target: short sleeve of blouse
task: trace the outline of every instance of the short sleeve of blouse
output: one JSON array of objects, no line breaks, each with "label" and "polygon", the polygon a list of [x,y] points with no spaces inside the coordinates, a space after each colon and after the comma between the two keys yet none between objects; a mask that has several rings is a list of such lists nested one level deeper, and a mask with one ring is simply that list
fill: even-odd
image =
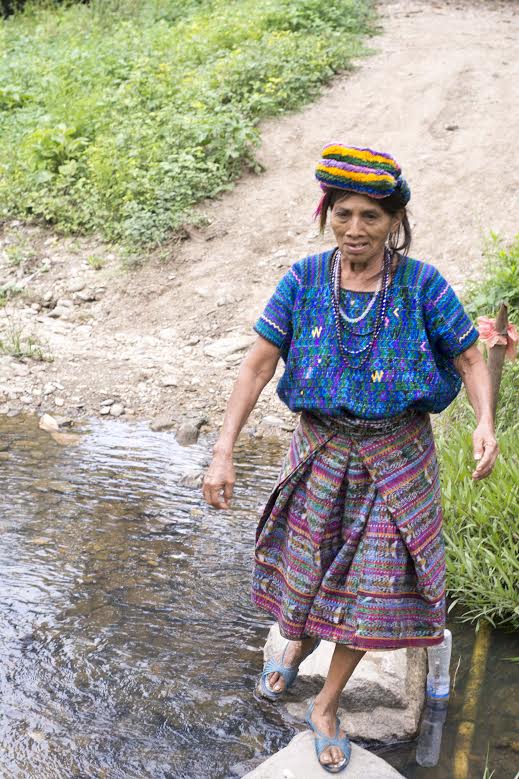
[{"label": "short sleeve of blouse", "polygon": [[295,267],[292,267],[279,282],[274,293],[268,302],[263,312],[255,324],[254,329],[257,333],[279,348],[285,360],[292,338],[292,316],[294,303],[300,284],[300,278]]},{"label": "short sleeve of blouse", "polygon": [[434,268],[433,272],[424,291],[424,308],[428,333],[431,342],[440,353],[450,358],[455,357],[467,349],[478,340],[478,332],[467,315],[460,301],[452,288],[442,275]]}]

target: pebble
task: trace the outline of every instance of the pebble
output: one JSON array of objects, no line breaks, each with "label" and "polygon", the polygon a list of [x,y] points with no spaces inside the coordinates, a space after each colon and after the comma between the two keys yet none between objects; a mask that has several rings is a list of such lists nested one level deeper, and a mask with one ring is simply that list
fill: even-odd
[{"label": "pebble", "polygon": [[65,317],[70,313],[70,309],[67,307],[57,305],[53,310],[48,313],[49,317],[54,318],[58,318]]},{"label": "pebble", "polygon": [[69,285],[68,290],[71,293],[75,293],[79,292],[85,288],[86,283],[84,280],[78,279],[73,279]]},{"label": "pebble", "polygon": [[161,415],[153,420],[150,424],[150,429],[156,432],[169,430],[176,426],[176,422],[171,416],[165,415]]},{"label": "pebble", "polygon": [[199,434],[199,430],[197,426],[191,423],[183,423],[180,427],[176,433],[176,440],[179,445],[184,446],[189,446],[195,444],[198,440]]},{"label": "pebble", "polygon": [[55,432],[51,432],[51,436],[55,442],[62,446],[66,446],[75,444],[79,442],[80,436],[76,434],[68,433]]},{"label": "pebble", "polygon": [[54,400],[55,406],[62,407],[64,404],[64,399],[59,397],[54,398]]},{"label": "pebble", "polygon": [[101,406],[110,406],[114,404],[115,403],[115,399],[113,399],[109,398],[102,401],[101,402]]},{"label": "pebble", "polygon": [[110,408],[110,415],[115,416],[113,417],[118,417],[124,414],[125,409],[123,405],[119,403],[114,403]]},{"label": "pebble", "polygon": [[255,340],[257,336],[234,336],[216,340],[204,347],[204,354],[216,358],[223,358],[236,352],[242,351],[250,346]]},{"label": "pebble", "polygon": [[109,415],[110,413],[110,406],[100,407],[100,414],[103,415]]},{"label": "pebble", "polygon": [[93,289],[88,289],[75,294],[75,299],[82,302],[94,302],[97,298],[96,293]]},{"label": "pebble", "polygon": [[192,488],[198,488],[202,486],[204,476],[204,472],[199,470],[189,472],[183,475],[179,481],[179,485]]},{"label": "pebble", "polygon": [[164,376],[161,381],[163,387],[176,387],[178,386],[178,382],[175,376]]}]

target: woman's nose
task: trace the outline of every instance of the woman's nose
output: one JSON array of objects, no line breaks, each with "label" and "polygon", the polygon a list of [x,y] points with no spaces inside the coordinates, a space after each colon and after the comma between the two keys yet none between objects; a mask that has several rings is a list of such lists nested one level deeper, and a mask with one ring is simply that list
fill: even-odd
[{"label": "woman's nose", "polygon": [[348,224],[347,231],[347,235],[351,236],[355,236],[361,233],[362,227],[362,221],[360,218],[352,217]]}]

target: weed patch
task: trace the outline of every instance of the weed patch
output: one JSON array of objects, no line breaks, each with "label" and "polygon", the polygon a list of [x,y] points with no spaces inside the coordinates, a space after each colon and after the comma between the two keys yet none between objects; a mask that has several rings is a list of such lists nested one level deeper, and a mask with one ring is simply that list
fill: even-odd
[{"label": "weed patch", "polygon": [[[517,410],[517,389],[519,381],[519,362],[505,362],[496,419],[496,427],[500,448],[500,454],[491,476],[481,482],[473,482],[470,475],[474,467],[471,436],[474,425],[474,414],[463,394],[442,416],[437,439],[439,451],[444,509],[444,530],[447,552],[447,586],[453,608],[457,603],[462,607],[464,620],[485,619],[497,626],[507,625],[519,630],[519,605],[516,585],[519,580],[519,417]],[[467,291],[466,308],[475,317],[479,315],[494,316],[499,303],[505,299],[510,305],[510,321],[518,322],[519,288],[519,236],[507,247],[494,236],[488,250],[486,274],[482,281],[469,287]]]},{"label": "weed patch", "polygon": [[160,241],[190,217],[192,206],[202,198],[218,195],[248,166],[255,169],[254,148],[258,141],[258,120],[295,108],[315,95],[323,84],[361,52],[361,36],[370,31],[370,0],[208,0],[197,2],[170,0],[121,3],[113,1],[49,8],[29,5],[25,11],[1,24],[0,35],[4,56],[0,64],[0,126],[3,142],[0,152],[0,198],[3,214],[42,219],[65,232],[100,232],[108,239],[134,244]]}]

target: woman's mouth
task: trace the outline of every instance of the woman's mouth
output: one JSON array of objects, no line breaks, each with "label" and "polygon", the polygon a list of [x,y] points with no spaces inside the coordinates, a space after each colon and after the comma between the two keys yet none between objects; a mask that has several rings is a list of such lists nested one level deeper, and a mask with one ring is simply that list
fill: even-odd
[{"label": "woman's mouth", "polygon": [[368,243],[346,243],[345,248],[348,253],[357,254],[361,253],[366,250]]}]

